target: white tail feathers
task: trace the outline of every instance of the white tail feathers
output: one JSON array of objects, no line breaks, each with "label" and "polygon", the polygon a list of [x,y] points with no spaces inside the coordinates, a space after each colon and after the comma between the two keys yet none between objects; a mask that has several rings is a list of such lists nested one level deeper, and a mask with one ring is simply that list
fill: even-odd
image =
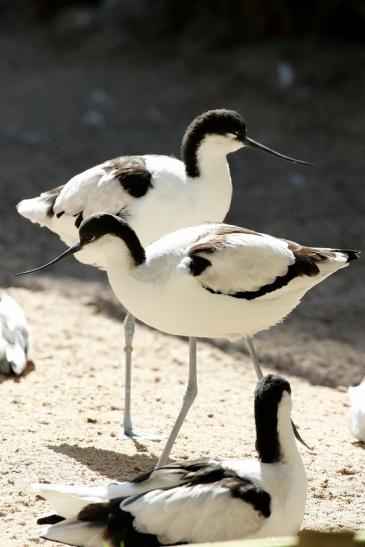
[{"label": "white tail feathers", "polygon": [[106,502],[112,499],[134,495],[138,492],[138,488],[131,483],[127,482],[122,482],[99,487],[71,486],[67,486],[60,484],[33,484],[31,489],[50,503],[57,515],[66,519],[56,524],[43,526],[40,530],[40,536],[43,538],[68,544],[77,546],[94,547],[104,547],[103,532],[102,528],[94,524],[77,521],[76,517],[83,508],[92,503]]},{"label": "white tail feathers", "polygon": [[49,222],[49,204],[45,198],[41,196],[35,198],[22,200],[16,207],[19,214],[25,218],[29,220],[42,226],[46,226]]},{"label": "white tail feathers", "polygon": [[327,248],[315,248],[316,250],[321,251],[329,252],[333,255],[328,258],[324,260],[316,263],[320,270],[321,276],[327,277],[338,270],[347,267],[352,260],[358,259],[360,254],[359,251],[351,250],[346,250]]},{"label": "white tail feathers", "polygon": [[360,256],[360,251],[354,250],[337,249],[333,251],[336,253],[336,258],[341,261],[345,260],[346,263],[348,263],[359,258]]},{"label": "white tail feathers", "polygon": [[132,483],[126,482],[122,482],[99,487],[71,486],[67,486],[59,484],[33,484],[32,489],[39,495],[45,499],[51,504],[58,515],[67,518],[75,517],[84,507],[91,503],[106,502],[114,498],[131,496],[136,494],[138,490]]},{"label": "white tail feathers", "polygon": [[70,545],[82,547],[104,547],[105,541],[103,538],[103,529],[95,524],[78,522],[74,519],[68,519],[56,524],[42,527],[40,531],[40,537],[46,539],[63,543]]},{"label": "white tail feathers", "polygon": [[54,195],[50,197],[47,192],[35,198],[23,200],[17,205],[17,210],[19,214],[30,221],[48,229],[59,236],[64,243],[71,245],[75,243],[78,239],[78,229],[75,224],[75,217],[65,214],[56,216],[51,209],[54,202]]}]

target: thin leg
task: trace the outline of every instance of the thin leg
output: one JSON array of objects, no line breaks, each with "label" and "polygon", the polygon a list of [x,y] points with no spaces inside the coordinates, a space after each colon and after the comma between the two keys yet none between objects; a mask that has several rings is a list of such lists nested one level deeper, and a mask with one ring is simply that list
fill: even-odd
[{"label": "thin leg", "polygon": [[128,312],[124,321],[125,343],[124,352],[125,350],[125,406],[124,413],[123,428],[121,432],[118,436],[119,439],[132,438],[147,439],[156,441],[160,440],[158,436],[144,432],[140,432],[133,430],[131,414],[131,390],[132,368],[132,362],[133,340],[135,329],[135,318]]},{"label": "thin leg", "polygon": [[181,410],[171,431],[165,446],[156,466],[156,469],[163,466],[167,463],[169,455],[178,434],[187,414],[193,403],[198,393],[196,360],[197,362],[196,353],[196,338],[192,337],[189,340],[189,375],[187,387],[183,399]]},{"label": "thin leg", "polygon": [[125,350],[125,398],[124,421],[124,430],[126,435],[129,435],[133,433],[131,414],[131,388],[132,366],[133,339],[135,330],[135,318],[128,312],[124,321],[125,343],[124,352]]},{"label": "thin leg", "polygon": [[262,371],[256,351],[251,337],[246,337],[246,343],[253,363],[258,379],[260,379],[264,376]]}]

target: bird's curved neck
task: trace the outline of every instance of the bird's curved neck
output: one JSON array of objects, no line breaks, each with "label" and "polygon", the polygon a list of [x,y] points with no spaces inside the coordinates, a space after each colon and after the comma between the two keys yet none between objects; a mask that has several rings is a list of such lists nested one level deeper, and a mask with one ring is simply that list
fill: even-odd
[{"label": "bird's curved neck", "polygon": [[138,266],[144,263],[146,257],[145,250],[135,232],[128,225],[122,225],[112,234],[115,236],[112,240],[108,242],[104,249],[105,266],[107,270],[117,264],[126,264],[129,268]]},{"label": "bird's curved neck", "polygon": [[262,414],[258,408],[255,415],[256,422],[256,448],[258,452],[259,458],[262,463],[274,463],[278,462],[287,463],[294,463],[301,460],[294,436],[289,409],[284,405],[279,405],[276,412],[272,410],[262,409]]},{"label": "bird's curved neck", "polygon": [[297,443],[295,439],[293,428],[293,424],[291,420],[290,413],[284,408],[279,407],[278,414],[278,423],[277,427],[280,449],[281,457],[282,461],[290,464],[300,462],[302,465],[302,462]]},{"label": "bird's curved neck", "polygon": [[124,235],[123,240],[128,250],[130,256],[133,261],[135,267],[145,262],[146,257],[144,248],[141,243],[139,239],[133,230],[130,230],[128,236]]},{"label": "bird's curved neck", "polygon": [[229,175],[229,169],[226,157],[228,152],[221,144],[215,140],[214,136],[205,136],[198,140],[194,134],[190,134],[184,141],[182,147],[182,158],[185,166],[187,177],[192,179],[203,178],[208,178],[217,179],[222,172]]}]

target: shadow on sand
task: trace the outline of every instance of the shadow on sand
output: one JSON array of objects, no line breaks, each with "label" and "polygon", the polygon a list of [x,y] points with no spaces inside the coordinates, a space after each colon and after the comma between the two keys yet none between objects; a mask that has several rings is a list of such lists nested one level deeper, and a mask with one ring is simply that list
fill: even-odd
[{"label": "shadow on sand", "polygon": [[[50,449],[57,453],[66,455],[89,468],[91,470],[113,481],[119,481],[134,478],[136,475],[147,472],[152,470],[157,462],[157,456],[143,453],[138,453],[131,456],[113,451],[97,448],[91,446],[87,447],[63,443],[59,445],[47,445]],[[137,452],[140,445],[136,442]]]},{"label": "shadow on sand", "polygon": [[29,360],[25,369],[19,376],[14,374],[9,375],[1,374],[0,375],[0,384],[6,381],[10,381],[16,383],[18,383],[23,380],[24,377],[31,373],[35,371],[35,365],[33,361]]}]

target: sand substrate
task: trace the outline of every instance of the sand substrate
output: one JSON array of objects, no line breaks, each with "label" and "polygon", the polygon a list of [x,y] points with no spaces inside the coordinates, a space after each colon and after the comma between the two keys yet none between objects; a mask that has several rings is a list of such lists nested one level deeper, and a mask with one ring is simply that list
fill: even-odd
[{"label": "sand substrate", "polygon": [[[18,379],[0,377],[1,427],[1,481],[0,514],[1,518],[0,545],[28,546],[46,543],[37,538],[36,518],[51,510],[45,502],[35,497],[28,487],[33,482],[100,484],[128,478],[153,468],[162,443],[123,441],[117,439],[123,408],[123,345],[122,312],[107,288],[101,285],[65,281],[32,282],[27,288],[13,288],[8,291],[23,307],[32,325],[33,338],[32,361],[24,375]],[[311,529],[365,528],[364,515],[365,468],[364,445],[354,440],[349,433],[347,418],[349,404],[346,389],[340,385],[333,387],[310,383],[299,366],[306,349],[309,380],[320,378],[327,361],[332,361],[327,370],[346,381],[346,371],[353,371],[347,379],[361,376],[363,355],[342,343],[311,340],[294,333],[290,320],[257,340],[257,347],[263,358],[265,371],[282,369],[292,385],[294,409],[293,417],[306,441],[314,448],[311,452],[301,447],[309,480],[308,497],[304,527]],[[255,376],[247,354],[239,347],[201,342],[199,346],[199,394],[173,450],[172,459],[185,459],[208,455],[241,458],[254,455],[253,391],[255,386]],[[164,440],[177,413],[187,376],[187,342],[138,325],[135,338],[133,392],[134,426],[160,433]],[[288,353],[295,354],[295,359],[289,360]]]}]

